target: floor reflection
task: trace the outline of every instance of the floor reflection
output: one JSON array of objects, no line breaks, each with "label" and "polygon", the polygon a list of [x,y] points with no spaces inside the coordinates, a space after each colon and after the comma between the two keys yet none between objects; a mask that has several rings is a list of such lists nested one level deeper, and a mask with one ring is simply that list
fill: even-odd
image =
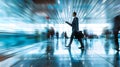
[{"label": "floor reflection", "polygon": [[54,53],[54,45],[52,41],[51,41],[47,44],[46,51],[47,55],[47,59],[50,60]]},{"label": "floor reflection", "polygon": [[[75,60],[71,52],[71,48],[68,49],[71,60],[71,67],[84,67],[83,60]],[[82,58],[83,52],[84,54],[84,49],[81,49],[81,53],[80,55]]]},{"label": "floor reflection", "polygon": [[114,54],[114,59],[113,63],[114,67],[120,67],[120,57],[119,52],[116,52],[115,56]]},{"label": "floor reflection", "polygon": [[110,54],[109,53],[110,47],[110,40],[106,40],[105,43],[105,45],[104,46],[106,55]]},{"label": "floor reflection", "polygon": [[[76,41],[78,40],[74,40],[71,46],[71,48],[65,47],[69,42],[69,38],[65,43],[65,39],[49,39],[46,41],[34,44],[30,46],[21,47],[18,49],[13,50],[13,52],[7,52],[8,54],[13,53],[18,53],[11,56],[13,57],[10,57],[1,61],[5,61],[4,62],[0,62],[0,66],[5,67],[119,67],[120,65],[120,59],[119,52],[114,51],[111,46],[111,41],[105,41],[101,39],[95,39],[93,40],[93,44],[90,44],[88,41],[85,45],[85,49],[78,49],[79,45],[80,44]],[[6,64],[7,62],[7,66]],[[90,46],[91,45],[93,46]],[[11,63],[12,62],[14,63]]]}]

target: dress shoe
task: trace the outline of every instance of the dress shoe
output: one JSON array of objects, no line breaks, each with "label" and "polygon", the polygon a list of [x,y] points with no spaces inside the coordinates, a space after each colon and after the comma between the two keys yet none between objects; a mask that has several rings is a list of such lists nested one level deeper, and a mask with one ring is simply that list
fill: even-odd
[{"label": "dress shoe", "polygon": [[84,49],[84,47],[77,47],[80,49]]}]

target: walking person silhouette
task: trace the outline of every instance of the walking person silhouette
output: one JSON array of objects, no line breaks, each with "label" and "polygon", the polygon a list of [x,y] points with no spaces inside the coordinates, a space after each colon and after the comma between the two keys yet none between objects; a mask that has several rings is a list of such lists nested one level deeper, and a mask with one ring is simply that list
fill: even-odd
[{"label": "walking person silhouette", "polygon": [[[65,47],[70,47],[72,43],[73,39],[76,34],[76,32],[80,31],[79,30],[79,26],[78,17],[76,17],[77,13],[75,12],[73,12],[73,16],[74,18],[72,22],[73,23],[70,23],[66,21],[66,23],[70,25],[72,28],[72,33],[70,38],[70,42],[69,42],[68,46]],[[83,49],[84,47],[82,40],[82,38],[77,37],[77,38],[81,45],[82,46],[78,48],[80,49]]]}]

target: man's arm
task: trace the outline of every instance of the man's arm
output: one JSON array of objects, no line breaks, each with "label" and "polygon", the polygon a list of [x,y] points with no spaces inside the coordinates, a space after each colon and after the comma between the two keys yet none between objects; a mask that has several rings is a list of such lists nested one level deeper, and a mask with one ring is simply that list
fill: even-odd
[{"label": "man's arm", "polygon": [[66,21],[65,23],[66,23],[71,26],[72,26],[72,24]]}]

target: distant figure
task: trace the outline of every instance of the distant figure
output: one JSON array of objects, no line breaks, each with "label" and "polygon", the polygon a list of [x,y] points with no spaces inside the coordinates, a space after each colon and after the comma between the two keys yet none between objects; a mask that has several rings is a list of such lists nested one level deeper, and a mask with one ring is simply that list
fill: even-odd
[{"label": "distant figure", "polygon": [[36,28],[35,33],[35,41],[38,42],[39,42],[40,39],[39,32]]},{"label": "distant figure", "polygon": [[110,38],[111,33],[110,29],[109,29],[106,27],[103,32],[103,33],[105,36],[106,40],[109,40]]},{"label": "distant figure", "polygon": [[118,39],[118,35],[120,28],[120,15],[119,15],[115,17],[114,17],[113,30],[114,39],[115,45],[115,50],[119,51],[119,44]]},{"label": "distant figure", "polygon": [[48,28],[47,37],[49,38],[53,38],[55,33],[53,32],[55,32],[53,27],[52,26],[49,30]]},{"label": "distant figure", "polygon": [[56,37],[58,40],[59,36],[59,33],[57,31],[56,33]]},{"label": "distant figure", "polygon": [[64,34],[65,39],[69,38],[68,37],[66,31]]},{"label": "distant figure", "polygon": [[87,44],[87,40],[88,34],[87,29],[85,29],[83,30],[84,34],[84,38]]},{"label": "distant figure", "polygon": [[[76,34],[77,31],[78,33],[79,29],[79,24],[77,16],[76,18],[77,13],[75,12],[73,12],[73,16],[74,18],[72,22],[73,23],[70,23],[66,21],[66,23],[70,25],[72,28],[72,33],[70,39],[70,41],[67,47],[70,47],[72,43],[73,39]],[[79,47],[79,49],[83,49],[84,47],[83,43],[81,38],[77,38],[80,43],[81,43],[81,47]]]},{"label": "distant figure", "polygon": [[53,38],[55,33],[55,32],[53,27],[52,26],[50,30],[51,34],[52,39]]},{"label": "distant figure", "polygon": [[64,38],[64,32],[61,33],[61,38]]}]

